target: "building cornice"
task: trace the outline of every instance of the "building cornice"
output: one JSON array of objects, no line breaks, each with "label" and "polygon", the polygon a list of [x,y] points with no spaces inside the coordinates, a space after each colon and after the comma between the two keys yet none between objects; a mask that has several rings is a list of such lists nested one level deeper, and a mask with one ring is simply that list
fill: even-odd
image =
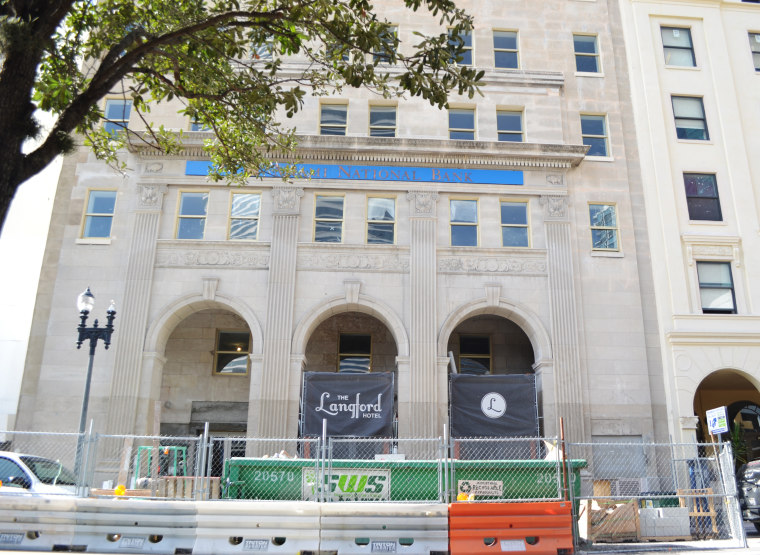
[{"label": "building cornice", "polygon": [[[578,166],[584,159],[587,145],[579,145],[449,140],[409,138],[343,137],[311,135],[298,135],[296,149],[291,152],[281,152],[271,157],[276,161],[294,163],[305,161],[312,163],[360,162],[369,164],[412,165],[439,167],[454,166],[464,168],[491,167],[544,168],[570,168]],[[188,132],[184,134],[182,150],[168,155],[158,152],[146,143],[132,145],[130,151],[144,159],[173,159],[206,160],[208,156],[203,147],[204,141],[213,138],[213,134],[208,132]]]}]

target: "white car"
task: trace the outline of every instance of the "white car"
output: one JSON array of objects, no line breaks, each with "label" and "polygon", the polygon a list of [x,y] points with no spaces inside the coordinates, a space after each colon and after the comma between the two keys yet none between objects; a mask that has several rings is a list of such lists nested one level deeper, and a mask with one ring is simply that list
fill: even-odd
[{"label": "white car", "polygon": [[54,460],[42,457],[5,451],[0,451],[0,494],[32,495],[47,494],[74,495],[76,491],[76,480],[74,474],[60,463]]}]

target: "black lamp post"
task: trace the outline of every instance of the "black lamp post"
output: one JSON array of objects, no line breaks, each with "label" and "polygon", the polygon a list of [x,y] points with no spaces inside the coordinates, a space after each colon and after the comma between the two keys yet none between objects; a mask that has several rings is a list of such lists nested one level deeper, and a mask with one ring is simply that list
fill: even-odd
[{"label": "black lamp post", "polygon": [[86,326],[87,319],[94,306],[95,297],[88,288],[78,296],[77,301],[81,321],[77,328],[78,332],[77,349],[81,348],[83,342],[89,339],[89,360],[81,412],[74,473],[81,484],[81,478],[83,450],[83,442],[86,424],[93,366],[94,356],[98,340],[103,340],[105,349],[108,349],[111,341],[111,336],[114,331],[113,323],[116,313],[114,300],[107,310],[107,323],[105,327],[99,327],[97,318],[91,327]]}]

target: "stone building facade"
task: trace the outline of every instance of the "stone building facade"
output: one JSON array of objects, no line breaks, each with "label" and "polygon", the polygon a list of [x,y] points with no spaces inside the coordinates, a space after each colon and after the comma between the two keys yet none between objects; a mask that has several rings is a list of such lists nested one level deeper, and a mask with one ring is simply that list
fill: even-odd
[{"label": "stone building facade", "polygon": [[[299,133],[299,148],[286,161],[308,164],[314,175],[288,183],[269,177],[235,188],[209,182],[204,175],[203,131],[187,131],[184,151],[164,158],[142,149],[123,153],[130,172],[121,176],[83,151],[65,160],[57,193],[16,422],[17,430],[76,430],[87,355],[73,350],[77,295],[88,285],[99,300],[116,299],[118,311],[112,349],[97,352],[90,408],[96,432],[152,433],[155,421],[166,434],[197,434],[208,421],[214,433],[267,437],[297,437],[302,377],[304,371],[338,371],[345,362],[396,374],[398,437],[438,437],[448,419],[448,378],[452,360],[462,369],[469,364],[491,373],[535,373],[542,434],[555,437],[562,416],[569,440],[665,440],[668,432],[643,193],[619,8],[615,0],[563,0],[492,2],[471,0],[460,3],[475,16],[470,62],[486,71],[481,96],[450,99],[450,110],[438,110],[414,98],[390,102],[363,90],[346,89],[333,97],[309,97],[293,121]],[[403,12],[398,1],[376,5],[397,28],[402,45],[413,40],[412,32],[441,32],[435,19]],[[191,129],[168,105],[151,114],[168,127]]]}]

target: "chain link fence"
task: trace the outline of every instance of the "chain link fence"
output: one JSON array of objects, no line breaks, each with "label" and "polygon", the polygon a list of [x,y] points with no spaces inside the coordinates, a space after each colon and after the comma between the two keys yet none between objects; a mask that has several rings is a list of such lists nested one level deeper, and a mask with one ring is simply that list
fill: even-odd
[{"label": "chain link fence", "polygon": [[199,500],[299,500],[323,502],[526,502],[568,499],[573,502],[579,540],[595,543],[721,539],[744,540],[730,444],[566,443],[563,455],[556,438],[453,438],[449,439],[343,438],[264,439],[241,437],[162,437],[8,431],[0,433],[0,477],[5,492],[14,487],[31,488],[33,493],[70,495],[113,496],[117,487],[130,497]]},{"label": "chain link fence", "polygon": [[743,529],[738,504],[733,461],[729,444],[654,444],[632,443],[593,443],[589,444],[567,444],[568,458],[587,460],[588,466],[582,473],[580,492],[575,495],[580,539],[594,543],[614,543],[638,541],[676,541],[714,539],[743,539]]}]

